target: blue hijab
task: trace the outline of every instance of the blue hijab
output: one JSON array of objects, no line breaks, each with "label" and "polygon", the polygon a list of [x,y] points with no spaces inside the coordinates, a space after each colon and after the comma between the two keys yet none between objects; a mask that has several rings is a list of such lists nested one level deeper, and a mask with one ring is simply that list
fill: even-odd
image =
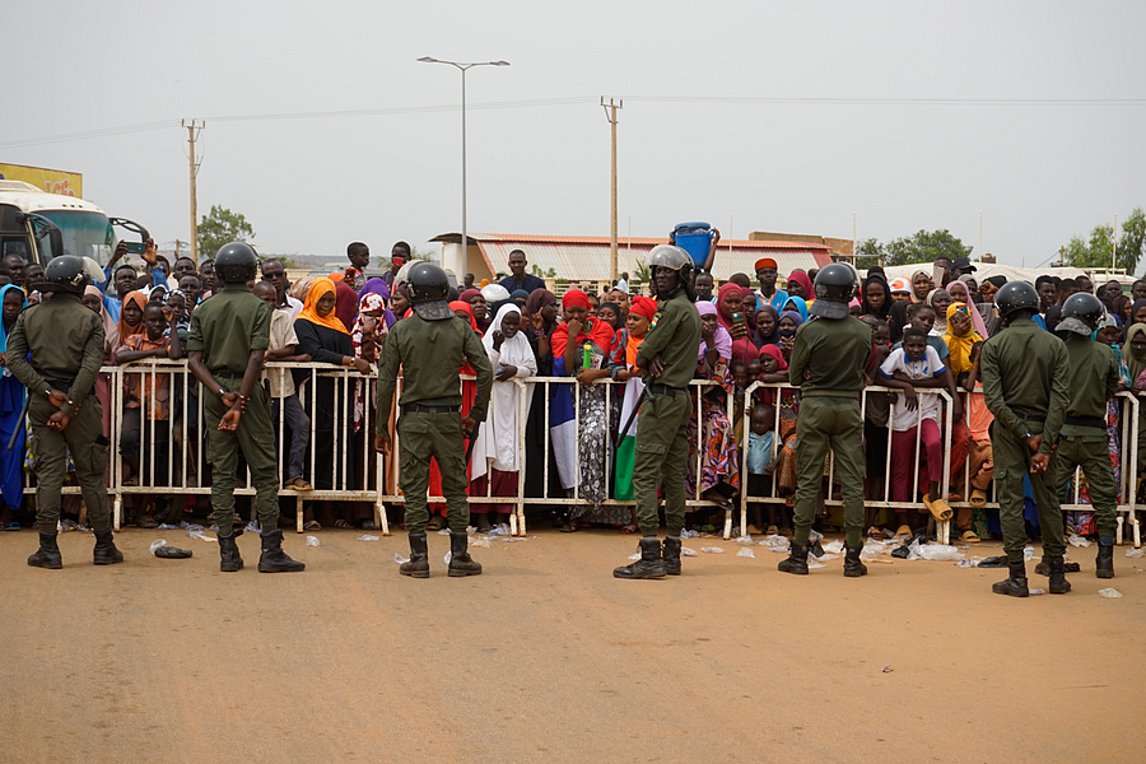
[{"label": "blue hijab", "polygon": [[[28,306],[26,294],[22,288],[14,284],[10,284],[0,287],[0,306],[2,306],[4,299],[9,291],[16,290],[20,293],[22,300],[21,311]],[[8,330],[4,325],[2,320],[0,320],[0,353],[7,351],[8,335]],[[4,372],[7,373],[7,368]]]},{"label": "blue hijab", "polygon": [[800,315],[802,322],[808,321],[808,310],[806,301],[802,298],[797,296],[790,296],[784,305],[781,311],[781,315],[785,312],[791,311],[793,309]]}]

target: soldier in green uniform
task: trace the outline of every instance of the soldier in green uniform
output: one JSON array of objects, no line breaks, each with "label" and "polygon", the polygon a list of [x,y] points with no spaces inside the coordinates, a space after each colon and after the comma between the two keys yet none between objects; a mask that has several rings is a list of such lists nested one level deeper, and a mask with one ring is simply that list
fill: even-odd
[{"label": "soldier in green uniform", "polygon": [[[687,387],[696,370],[696,357],[701,335],[700,317],[694,305],[691,278],[693,265],[690,256],[683,250],[673,245],[660,245],[651,250],[648,262],[659,302],[658,319],[637,351],[636,366],[646,373],[645,400],[639,411],[633,476],[638,522],[642,536],[639,545],[641,557],[637,562],[613,569],[614,577],[626,579],[654,579],[681,574],[681,532],[686,508],[684,490],[689,453],[688,427],[692,406]],[[663,550],[658,536],[657,489],[663,487],[665,499],[666,536]]]},{"label": "soldier in green uniform", "polygon": [[[1109,347],[1090,338],[1105,315],[1105,309],[1101,301],[1092,294],[1080,292],[1073,295],[1064,302],[1055,333],[1063,338],[1069,362],[1069,402],[1066,408],[1062,429],[1048,470],[1053,479],[1052,488],[1061,489],[1079,466],[1085,474],[1091,505],[1095,511],[1099,532],[1099,546],[1095,572],[1099,578],[1113,578],[1113,551],[1116,529],[1117,490],[1108,446],[1106,423],[1107,400],[1117,393],[1120,383],[1117,358]],[[1045,555],[1035,572],[1057,577],[1065,574],[1065,561]],[[1069,592],[1070,584],[1063,579],[1064,586]]]},{"label": "soldier in green uniform", "polygon": [[1004,548],[1008,558],[1009,578],[992,585],[994,593],[1025,598],[1029,593],[1023,552],[1027,539],[1023,516],[1024,505],[1023,476],[1029,472],[1039,514],[1043,546],[1051,570],[1050,593],[1064,593],[1070,589],[1062,569],[1065,544],[1059,498],[1048,469],[1054,445],[1059,436],[1070,397],[1069,388],[1071,374],[1065,344],[1031,320],[1039,312],[1040,298],[1034,287],[1025,281],[1009,281],[999,289],[994,300],[1007,327],[987,340],[981,355],[981,370],[986,404],[995,418],[991,430]]},{"label": "soldier in green uniform", "polygon": [[[400,368],[403,375],[403,387],[399,402],[401,413],[396,427],[400,440],[400,484],[405,496],[405,518],[412,558],[400,566],[400,574],[417,578],[429,578],[428,547],[426,533],[430,459],[436,459],[442,475],[442,490],[447,505],[451,547],[448,575],[452,577],[479,575],[483,568],[469,556],[467,529],[469,520],[464,433],[475,434],[478,422],[484,421],[493,382],[492,368],[484,347],[468,323],[456,317],[445,299],[450,286],[445,271],[429,262],[413,264],[405,278],[415,314],[393,325],[381,352],[376,410],[389,412]],[[467,360],[477,377],[477,396],[468,416],[462,419],[459,368]],[[374,448],[387,454],[392,445],[384,416],[378,418]]]},{"label": "soldier in green uniform", "polygon": [[259,382],[269,338],[271,309],[246,286],[254,279],[259,260],[250,245],[234,241],[219,249],[215,259],[216,279],[225,286],[193,311],[188,343],[189,369],[202,385],[208,460],[213,468],[211,492],[213,512],[218,531],[221,572],[235,572],[244,567],[235,538],[243,531],[234,527],[234,491],[240,451],[248,465],[256,492],[257,514],[261,528],[261,554],[257,570],[268,573],[304,571],[305,564],[294,560],[282,551],[283,532],[278,526],[278,476],[268,392]]},{"label": "soldier in green uniform", "polygon": [[833,453],[843,496],[846,534],[844,576],[857,577],[867,574],[867,568],[860,560],[864,514],[863,488],[865,477],[861,401],[865,370],[871,358],[871,331],[868,325],[849,315],[848,304],[855,291],[856,272],[845,264],[833,263],[821,269],[814,280],[815,300],[810,310],[815,319],[803,324],[796,335],[789,369],[790,383],[801,388],[801,405],[797,425],[797,484],[794,509],[795,529],[789,557],[778,564],[779,571],[807,576],[808,543],[829,448]]},{"label": "soldier in green uniform", "polygon": [[28,408],[37,449],[37,523],[40,541],[39,550],[26,560],[30,566],[52,569],[63,568],[57,541],[57,530],[67,456],[70,451],[96,541],[92,560],[97,566],[123,562],[123,555],[114,545],[105,479],[109,443],[102,431],[102,414],[98,399],[91,392],[105,353],[105,333],[100,318],[80,301],[88,281],[81,258],[64,255],[49,261],[40,290],[53,292],[51,298],[21,313],[10,335],[6,355],[7,367],[29,391]]}]

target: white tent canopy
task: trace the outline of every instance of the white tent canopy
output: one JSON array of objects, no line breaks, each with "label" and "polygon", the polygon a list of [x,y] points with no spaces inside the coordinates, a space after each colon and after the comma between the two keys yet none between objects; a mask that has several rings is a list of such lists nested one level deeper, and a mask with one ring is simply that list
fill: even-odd
[{"label": "white tent canopy", "polygon": [[[975,266],[977,270],[972,274],[978,283],[994,275],[1001,275],[1010,280],[1025,280],[1033,283],[1038,276],[1049,275],[1061,278],[1072,278],[1082,275],[1088,276],[1097,285],[1113,280],[1128,285],[1135,281],[1135,276],[1119,273],[1110,273],[1103,271],[1088,271],[1084,269],[1072,267],[1056,267],[1046,266],[1039,268],[1024,268],[1007,265],[976,262]],[[922,270],[931,273],[931,265],[926,263],[917,263],[884,268],[889,281],[896,278],[910,279],[915,272]]]}]

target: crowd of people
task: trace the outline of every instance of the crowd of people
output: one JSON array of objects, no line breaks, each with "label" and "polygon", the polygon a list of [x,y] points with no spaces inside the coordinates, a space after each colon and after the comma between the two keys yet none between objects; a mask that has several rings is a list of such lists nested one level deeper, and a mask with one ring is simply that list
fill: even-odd
[{"label": "crowd of people", "polygon": [[[471,273],[451,288],[449,308],[480,337],[495,374],[489,413],[469,445],[469,494],[494,499],[470,505],[474,523],[482,531],[506,521],[517,496],[568,499],[545,509],[566,533],[596,525],[636,532],[632,478],[637,419],[644,383],[636,367],[637,350],[658,318],[658,303],[623,278],[602,294],[571,287],[559,297],[528,269],[527,253],[517,249],[508,258],[510,273],[498,281],[476,283]],[[889,279],[879,267],[868,269],[848,310],[871,327],[871,360],[864,414],[865,497],[896,506],[892,509],[870,508],[864,521],[869,536],[913,536],[935,519],[953,519],[959,540],[969,544],[1000,533],[996,514],[986,508],[993,478],[991,415],[984,401],[980,365],[983,343],[1004,325],[992,299],[1005,278],[978,279],[969,260],[940,260],[906,278]],[[775,260],[762,258],[752,274],[738,273],[719,285],[707,271],[695,274],[695,293],[701,329],[692,395],[686,494],[710,502],[689,515],[695,529],[713,525],[748,492],[751,532],[791,535],[800,390],[786,385],[796,334],[810,319],[816,269],[780,274]],[[383,273],[369,273],[370,247],[356,241],[348,246],[346,270],[290,282],[283,262],[265,259],[254,293],[273,309],[265,377],[281,442],[282,486],[303,496],[314,490],[363,488],[373,459],[383,459],[387,494],[398,493],[391,455],[371,450],[368,422],[387,421],[392,432],[398,411],[376,411],[370,374],[382,361],[388,334],[411,313],[403,275],[412,253],[405,241],[394,244]],[[124,485],[158,487],[154,493],[134,492],[126,505],[130,522],[145,528],[207,514],[208,502],[158,489],[196,476],[205,486],[210,468],[198,452],[198,388],[185,377],[152,373],[137,365],[121,376],[122,394],[114,396],[107,374],[96,382],[107,436],[116,431]],[[105,283],[88,286],[82,302],[101,317],[106,333],[105,365],[185,357],[192,314],[211,298],[217,286],[212,262],[181,257],[169,264],[150,245],[144,253],[145,269],[122,263],[127,248],[120,246],[105,270]],[[1095,287],[1088,279],[1046,276],[1035,281],[1041,304],[1035,323],[1053,333],[1064,301],[1076,292],[1093,292],[1107,309],[1094,338],[1116,352],[1124,390],[1146,390],[1146,282],[1136,281],[1128,296],[1115,281]],[[37,453],[22,431],[25,390],[6,369],[0,383],[0,468],[4,528],[19,529],[29,515],[24,493]],[[6,258],[0,265],[0,364],[7,336],[21,310],[39,300],[40,267]],[[304,501],[304,527],[373,528],[373,513],[366,502]],[[1121,470],[1122,408],[1111,398],[1106,420],[1111,463]],[[359,373],[352,385],[280,365],[305,361]],[[840,527],[826,470],[817,522],[822,530]],[[1078,510],[1065,516],[1069,531],[1084,536],[1097,534],[1093,513]],[[1060,488],[1085,505],[1089,500],[1086,479]],[[445,506],[431,505],[430,531],[446,526]],[[461,380],[463,416],[474,399],[474,382]],[[574,377],[576,384],[537,384],[536,377]],[[430,494],[441,495],[441,475],[431,471]],[[1038,515],[1031,508],[1031,532],[1037,533]],[[919,391],[944,390],[945,398]]]}]

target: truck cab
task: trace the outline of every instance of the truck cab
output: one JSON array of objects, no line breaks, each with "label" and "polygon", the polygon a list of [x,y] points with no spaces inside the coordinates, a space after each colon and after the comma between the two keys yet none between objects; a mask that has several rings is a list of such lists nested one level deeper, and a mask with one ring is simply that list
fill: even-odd
[{"label": "truck cab", "polygon": [[38,262],[43,265],[58,255],[67,254],[90,258],[100,265],[106,264],[110,258],[116,241],[113,223],[134,226],[131,222],[111,219],[97,205],[79,198],[45,192],[26,182],[14,180],[0,180],[0,260],[8,254],[18,254],[28,262]]}]

